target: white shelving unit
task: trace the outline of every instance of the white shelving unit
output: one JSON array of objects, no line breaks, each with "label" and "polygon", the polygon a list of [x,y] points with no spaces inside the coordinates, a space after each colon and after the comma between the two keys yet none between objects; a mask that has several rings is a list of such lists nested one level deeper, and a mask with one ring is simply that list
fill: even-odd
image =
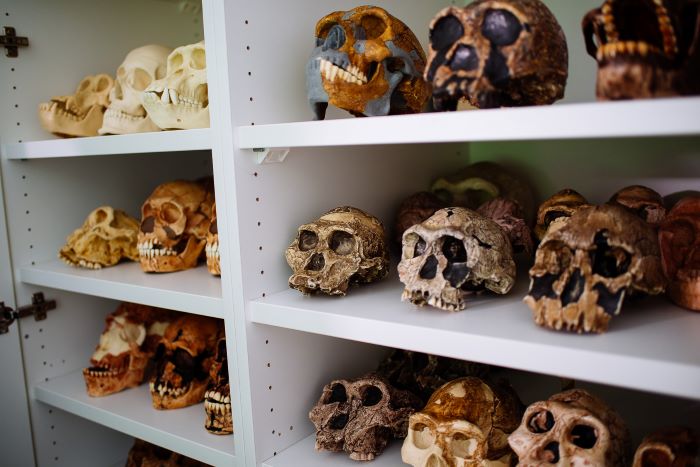
[{"label": "white shelving unit", "polygon": [[[353,461],[343,453],[318,452],[313,456],[309,456],[309,452],[314,452],[315,440],[315,435],[311,435],[298,442],[275,456],[265,461],[261,466],[266,467],[297,466],[314,467],[325,467],[331,465],[339,467],[351,467],[357,465],[357,461]],[[401,465],[400,456],[401,443],[397,442],[393,442],[387,448],[383,454],[374,459],[370,464],[374,467],[389,467]]]}]

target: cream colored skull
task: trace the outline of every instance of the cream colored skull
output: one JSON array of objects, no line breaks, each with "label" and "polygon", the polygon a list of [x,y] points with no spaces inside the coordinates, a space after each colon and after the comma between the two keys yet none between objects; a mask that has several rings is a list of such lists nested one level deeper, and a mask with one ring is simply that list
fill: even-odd
[{"label": "cream colored skull", "polygon": [[165,78],[153,82],[147,87],[142,96],[142,102],[153,122],[162,129],[188,129],[209,127],[208,90],[206,70],[206,56],[204,42],[178,47],[167,58],[167,73]]},{"label": "cream colored skull", "polygon": [[117,264],[124,257],[134,261],[138,260],[137,242],[138,232],[138,221],[121,210],[116,210],[108,206],[101,206],[90,213],[81,228],[77,229],[67,237],[66,244],[59,252],[59,258],[69,265],[96,269]]},{"label": "cream colored skull", "polygon": [[122,64],[118,68],[114,87],[109,94],[111,102],[105,113],[102,128],[98,129],[100,134],[126,134],[143,132],[160,131],[159,127],[152,122],[141,102],[141,96],[144,90],[155,80],[163,78],[166,73],[166,59],[172,49],[157,45],[147,45],[133,50],[128,53]]},{"label": "cream colored skull", "polygon": [[216,275],[221,275],[220,262],[220,256],[219,243],[218,228],[216,210],[216,203],[213,203],[212,212],[212,216],[210,226],[207,235],[205,252],[206,254],[207,267],[210,273]]},{"label": "cream colored skull", "polygon": [[50,102],[39,104],[39,116],[40,122],[45,129],[60,136],[96,136],[103,122],[103,118],[106,108],[110,105],[109,95],[115,81],[108,75],[102,74],[91,76],[86,76],[80,83],[74,95],[53,97]]}]

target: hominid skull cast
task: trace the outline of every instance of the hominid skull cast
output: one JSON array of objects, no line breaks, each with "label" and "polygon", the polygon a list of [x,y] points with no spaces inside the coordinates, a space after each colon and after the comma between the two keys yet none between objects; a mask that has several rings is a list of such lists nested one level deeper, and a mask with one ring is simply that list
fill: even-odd
[{"label": "hominid skull cast", "polygon": [[632,467],[697,467],[700,463],[700,435],[692,429],[685,427],[668,427],[655,432],[645,437],[635,453]]},{"label": "hominid skull cast", "polygon": [[316,46],[308,62],[306,74],[307,94],[316,120],[323,120],[329,103],[358,116],[371,116],[420,112],[429,98],[429,86],[423,80],[421,74],[425,64],[425,54],[418,40],[407,26],[382,8],[373,6],[361,6],[347,12],[341,11],[332,13],[319,20],[316,26]]},{"label": "hominid skull cast", "polygon": [[331,295],[345,295],[350,284],[375,282],[386,276],[389,264],[388,253],[385,243],[385,233],[382,223],[376,218],[359,209],[345,206],[334,209],[322,215],[317,221],[299,227],[297,236],[285,252],[286,259],[293,272],[289,280],[289,286],[306,294],[319,292]]},{"label": "hominid skull cast", "polygon": [[619,190],[610,198],[609,203],[623,206],[630,210],[652,226],[657,227],[665,219],[666,211],[662,198],[659,193],[652,189],[641,185],[632,185]]},{"label": "hominid skull cast", "polygon": [[538,209],[536,223],[534,231],[537,238],[541,241],[549,229],[557,229],[564,225],[575,212],[580,209],[589,205],[588,201],[580,194],[572,189],[563,189],[553,195],[542,203]]},{"label": "hominid skull cast", "polygon": [[205,425],[205,429],[211,433],[221,435],[233,433],[232,409],[232,405],[228,372],[228,365],[226,339],[222,337],[217,344],[217,351],[213,362],[210,369],[210,383],[205,394],[205,398],[204,405],[206,414]]}]

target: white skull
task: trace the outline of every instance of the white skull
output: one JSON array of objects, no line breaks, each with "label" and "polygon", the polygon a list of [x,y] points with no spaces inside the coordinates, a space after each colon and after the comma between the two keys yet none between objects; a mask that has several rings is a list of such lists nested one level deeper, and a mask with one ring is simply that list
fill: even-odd
[{"label": "white skull", "polygon": [[152,82],[146,89],[141,97],[142,102],[153,122],[163,129],[188,129],[209,127],[208,90],[206,70],[206,56],[204,42],[178,47],[167,57],[167,70],[165,78]]},{"label": "white skull", "polygon": [[125,134],[155,131],[160,131],[159,127],[152,122],[141,102],[141,96],[144,90],[155,80],[163,78],[166,74],[166,59],[172,49],[158,45],[147,45],[130,51],[117,71],[115,84],[110,93],[111,102],[105,113],[102,126],[99,130],[99,134]]}]

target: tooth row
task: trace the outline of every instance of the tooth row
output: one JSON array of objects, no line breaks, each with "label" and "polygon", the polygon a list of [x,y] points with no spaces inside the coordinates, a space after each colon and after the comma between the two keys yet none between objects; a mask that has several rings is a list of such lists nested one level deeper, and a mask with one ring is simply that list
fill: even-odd
[{"label": "tooth row", "polygon": [[79,109],[68,109],[60,107],[58,102],[52,101],[54,102],[40,104],[40,111],[49,112],[53,113],[64,118],[79,122],[85,119],[86,114],[81,114]]},{"label": "tooth row", "polygon": [[190,387],[175,388],[171,388],[161,383],[156,387],[154,382],[150,382],[150,389],[151,393],[157,393],[162,397],[166,394],[171,397],[178,397],[187,392]]},{"label": "tooth row", "polygon": [[365,74],[360,71],[358,67],[354,65],[350,65],[347,70],[340,67],[325,59],[320,59],[320,70],[326,79],[332,82],[338,77],[339,78],[346,82],[354,84],[366,84],[368,80]]},{"label": "tooth row", "polygon": [[629,54],[627,55],[637,54],[643,57],[651,53],[659,53],[659,49],[645,42],[625,41],[620,42],[605,44],[600,47],[597,52],[597,58],[599,61],[605,58],[613,58],[618,55]]},{"label": "tooth row", "polygon": [[207,258],[220,258],[219,244],[218,243],[214,243],[212,244],[207,244],[205,248]]},{"label": "tooth row", "polygon": [[220,414],[223,415],[231,412],[231,404],[229,403],[226,404],[207,401],[205,400],[204,405],[205,403],[205,410],[208,412],[212,412],[216,414]]},{"label": "tooth row", "polygon": [[[137,248],[140,255],[138,256],[151,258],[159,256],[177,256],[177,252],[170,248],[162,248],[159,243],[155,240],[149,240],[137,244]],[[157,246],[159,248],[154,248]]]},{"label": "tooth row", "polygon": [[[203,107],[203,102],[194,97],[184,96],[180,94],[174,89],[165,88],[162,90],[153,90],[144,92],[144,99],[152,101],[159,101],[164,105],[169,105],[167,104],[190,106]],[[157,94],[159,92],[162,94],[159,98]]]},{"label": "tooth row", "polygon": [[664,52],[670,56],[675,56],[678,52],[676,37],[674,28],[672,24],[666,8],[663,4],[662,0],[654,0],[659,26],[663,39]]},{"label": "tooth row", "polygon": [[205,399],[211,399],[217,401],[217,402],[230,403],[230,396],[228,395],[224,395],[217,391],[212,390],[210,391],[206,391],[205,395]]},{"label": "tooth row", "polygon": [[95,377],[99,377],[116,376],[122,373],[123,371],[118,369],[114,369],[103,371],[96,371],[85,368],[83,369],[83,374]]},{"label": "tooth row", "polygon": [[105,111],[104,119],[118,119],[134,121],[139,121],[143,120],[148,117],[144,116],[146,115],[142,116],[132,115],[117,109],[109,108]]}]

